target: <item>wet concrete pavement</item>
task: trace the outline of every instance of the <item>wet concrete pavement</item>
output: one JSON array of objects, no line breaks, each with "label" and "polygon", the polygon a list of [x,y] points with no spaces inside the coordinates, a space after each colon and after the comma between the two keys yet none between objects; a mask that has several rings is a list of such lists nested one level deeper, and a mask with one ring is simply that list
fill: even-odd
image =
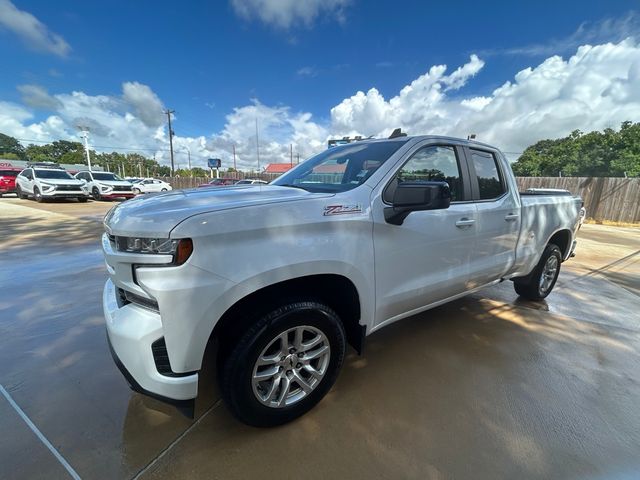
[{"label": "wet concrete pavement", "polygon": [[[563,266],[559,286],[544,304],[520,301],[508,282],[393,325],[369,337],[364,357],[350,353],[335,388],[311,413],[287,426],[268,430],[249,428],[230,417],[212,385],[198,402],[195,423],[171,408],[131,392],[111,360],[106,344],[101,307],[101,291],[105,276],[97,241],[101,230],[98,220],[113,204],[46,204],[0,198],[0,383],[81,478],[254,478],[506,478],[638,478],[640,468],[640,229],[586,225],[581,233],[578,256]],[[70,478],[68,474],[4,398],[0,398],[0,478]]]}]

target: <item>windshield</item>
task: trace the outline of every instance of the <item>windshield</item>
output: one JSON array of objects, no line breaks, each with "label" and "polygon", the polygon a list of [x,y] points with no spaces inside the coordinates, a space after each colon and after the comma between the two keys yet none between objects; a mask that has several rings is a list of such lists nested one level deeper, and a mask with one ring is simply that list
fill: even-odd
[{"label": "windshield", "polygon": [[408,140],[395,141],[353,143],[346,145],[331,148],[307,160],[299,166],[272,182],[273,185],[290,186],[304,189],[311,192],[342,192],[355,188],[363,183],[390,157]]},{"label": "windshield", "polygon": [[35,177],[43,179],[75,179],[65,171],[52,169],[51,170],[37,169],[34,171]]},{"label": "windshield", "polygon": [[122,178],[121,178],[117,175],[113,173],[105,172],[92,172],[93,177],[95,180],[116,181],[122,181]]}]

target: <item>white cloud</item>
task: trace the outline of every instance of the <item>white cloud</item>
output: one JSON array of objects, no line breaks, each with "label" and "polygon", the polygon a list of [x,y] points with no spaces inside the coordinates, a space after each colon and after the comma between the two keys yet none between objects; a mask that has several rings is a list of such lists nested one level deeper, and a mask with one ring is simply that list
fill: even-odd
[{"label": "white cloud", "polygon": [[27,105],[36,108],[54,110],[60,106],[61,106],[59,101],[50,95],[44,87],[37,85],[21,85],[16,88],[21,93],[23,102]]},{"label": "white cloud", "polygon": [[446,66],[434,66],[425,74],[401,90],[399,94],[387,100],[374,88],[365,93],[359,92],[332,109],[332,131],[337,134],[386,135],[395,127],[400,127],[412,134],[439,134],[465,137],[470,133],[476,133],[479,139],[496,145],[509,152],[520,152],[528,145],[540,139],[561,137],[576,129],[588,131],[618,126],[624,120],[640,121],[640,45],[630,38],[616,44],[610,43],[593,46],[581,46],[567,61],[558,56],[550,57],[536,67],[527,68],[517,73],[513,81],[508,81],[489,95],[464,98],[447,95],[447,90],[458,88],[468,83],[481,67],[481,60],[474,59],[450,75],[446,75]]},{"label": "white cloud", "polygon": [[62,57],[66,57],[71,50],[70,45],[65,41],[63,37],[50,31],[46,25],[45,25],[34,16],[26,11],[20,10],[9,0],[0,0],[0,28],[14,33],[31,48],[35,50],[53,54]]},{"label": "white cloud", "polygon": [[159,127],[164,121],[163,116],[163,105],[158,96],[153,92],[149,86],[141,84],[137,82],[125,82],[123,85],[123,97],[124,101],[131,105],[139,118],[149,127]]},{"label": "white cloud", "polygon": [[318,74],[318,70],[314,67],[310,66],[306,66],[297,70],[296,74],[301,77],[316,77]]},{"label": "white cloud", "polygon": [[350,4],[352,0],[231,0],[231,4],[237,15],[247,20],[252,20],[256,19],[268,25],[285,30],[301,26],[310,27],[319,16],[330,16],[342,23],[345,19],[345,8]]},{"label": "white cloud", "polygon": [[640,15],[634,11],[630,11],[626,15],[616,18],[612,17],[593,22],[584,22],[570,35],[566,37],[552,40],[548,42],[515,47],[485,50],[480,53],[485,56],[497,55],[538,56],[553,55],[567,52],[576,49],[579,45],[592,44],[600,44],[606,42],[618,42],[630,37],[640,35]]},{"label": "white cloud", "polygon": [[[576,129],[588,131],[618,126],[624,120],[640,121],[640,44],[630,38],[620,42],[581,46],[568,59],[553,55],[538,65],[524,69],[491,93],[463,95],[462,87],[472,90],[473,78],[481,72],[485,62],[473,55],[467,63],[451,71],[444,65],[436,65],[388,99],[376,88],[358,92],[334,106],[325,120],[317,122],[309,112],[296,111],[288,106],[267,106],[256,100],[247,105],[235,108],[225,119],[225,124],[221,131],[198,137],[174,137],[176,163],[186,167],[189,148],[193,166],[204,166],[207,158],[221,158],[225,167],[232,166],[234,145],[238,168],[257,168],[256,137],[256,119],[258,120],[261,164],[289,161],[290,145],[303,159],[326,148],[326,139],[345,135],[386,136],[395,128],[401,127],[410,134],[438,134],[464,137],[475,132],[479,140],[494,144],[508,152],[518,152],[540,139],[561,137]],[[33,97],[57,103],[53,114],[43,121],[36,121],[30,109],[14,103],[0,102],[0,132],[24,139],[44,140],[78,138],[75,126],[81,123],[91,127],[91,143],[101,151],[138,149],[165,164],[169,162],[167,130],[161,112],[162,102],[148,86],[128,81],[123,86],[123,96],[89,95],[83,92],[50,94],[45,91],[27,90]],[[174,129],[180,132],[180,118],[176,117]]]}]

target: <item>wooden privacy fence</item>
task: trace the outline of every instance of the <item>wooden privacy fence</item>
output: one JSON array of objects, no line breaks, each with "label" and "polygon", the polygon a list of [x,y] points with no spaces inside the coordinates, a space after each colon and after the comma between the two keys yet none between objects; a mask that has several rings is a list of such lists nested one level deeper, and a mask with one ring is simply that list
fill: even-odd
[{"label": "wooden privacy fence", "polygon": [[[629,179],[621,178],[591,177],[516,177],[520,192],[530,188],[554,188],[565,189],[583,198],[587,212],[587,217],[596,221],[606,221],[626,223],[640,223],[640,178],[633,178]],[[191,188],[210,181],[209,177],[181,177],[171,178],[163,178],[176,189]],[[246,174],[240,172],[220,174],[226,178],[257,178],[267,181],[273,180],[279,176],[278,174]]]},{"label": "wooden privacy fence", "polygon": [[640,223],[640,178],[578,177],[516,177],[520,192],[530,188],[553,188],[564,189],[582,197],[587,213],[587,218],[597,221],[606,221],[626,223]]}]

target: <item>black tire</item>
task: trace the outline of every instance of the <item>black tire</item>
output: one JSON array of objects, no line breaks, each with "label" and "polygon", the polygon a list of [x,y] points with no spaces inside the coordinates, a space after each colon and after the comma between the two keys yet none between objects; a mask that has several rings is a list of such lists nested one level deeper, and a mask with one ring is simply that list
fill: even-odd
[{"label": "black tire", "polygon": [[17,185],[16,188],[16,194],[19,199],[26,199],[27,197],[22,191],[19,185]]},{"label": "black tire", "polygon": [[39,187],[34,187],[34,198],[38,203],[42,203],[43,201],[44,200],[42,195],[38,188]]},{"label": "black tire", "polygon": [[[267,314],[259,317],[255,320],[221,361],[219,381],[223,399],[233,415],[246,424],[259,427],[270,427],[284,424],[304,414],[315,406],[328,392],[337,378],[344,359],[346,344],[344,328],[340,319],[334,311],[326,305],[312,300],[301,300],[284,303]],[[299,326],[310,326],[322,332],[328,341],[330,353],[325,373],[313,389],[298,401],[290,405],[277,408],[266,405],[260,402],[254,393],[252,382],[254,367],[258,358],[274,339],[283,332]]]},{"label": "black tire", "polygon": [[[521,279],[514,279],[514,289],[518,295],[530,300],[537,301],[544,299],[551,293],[557,281],[560,272],[560,268],[562,260],[562,254],[560,248],[554,244],[548,244],[543,252],[540,260],[531,274]],[[542,278],[548,262],[553,262],[550,257],[555,257],[557,267],[550,283],[544,289],[542,283]]]},{"label": "black tire", "polygon": [[162,188],[161,191],[161,192],[165,192],[168,190],[166,188]]},{"label": "black tire", "polygon": [[102,199],[99,189],[96,187],[94,187],[92,191],[92,196],[94,200],[99,201]]},{"label": "black tire", "polygon": [[136,195],[140,195],[141,193],[141,191],[139,189],[135,188],[131,191]]}]

